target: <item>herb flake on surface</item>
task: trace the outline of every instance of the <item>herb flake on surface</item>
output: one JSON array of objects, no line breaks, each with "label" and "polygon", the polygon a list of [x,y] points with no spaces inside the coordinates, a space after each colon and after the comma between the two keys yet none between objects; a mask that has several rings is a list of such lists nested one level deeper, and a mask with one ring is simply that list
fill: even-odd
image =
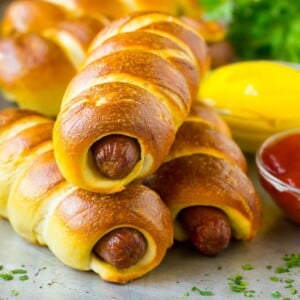
[{"label": "herb flake on surface", "polygon": [[268,279],[270,279],[270,281],[274,282],[278,282],[281,280],[276,276],[272,276]]},{"label": "herb flake on surface", "polygon": [[192,288],[192,292],[193,292],[199,295],[204,296],[212,296],[215,294],[210,290],[202,290],[196,287],[194,287]]},{"label": "herb flake on surface", "polygon": [[14,278],[12,274],[8,273],[2,273],[1,275],[0,273],[0,278],[6,281],[14,280],[12,279]]},{"label": "herb flake on surface", "polygon": [[239,274],[237,274],[233,277],[229,277],[228,280],[228,284],[230,287],[231,291],[238,293],[242,293],[245,297],[252,298],[255,296],[255,290],[249,290],[248,287],[249,283],[246,281],[245,281],[243,276]]},{"label": "herb flake on surface", "polygon": [[19,291],[15,290],[11,290],[11,295],[14,296],[18,296],[19,295]]},{"label": "herb flake on surface", "polygon": [[286,254],[283,258],[284,262],[285,260],[286,266],[288,269],[298,267],[300,267],[300,253],[293,253],[291,254]]},{"label": "herb flake on surface", "polygon": [[278,291],[273,291],[271,294],[272,298],[277,299],[281,298],[282,296],[280,292]]},{"label": "herb flake on surface", "polygon": [[289,272],[289,269],[285,267],[281,266],[278,266],[277,268],[276,266],[275,273],[280,274],[284,273]]},{"label": "herb flake on surface", "polygon": [[21,276],[20,275],[19,280],[24,281],[25,281],[29,279],[28,274],[27,276],[26,274]]},{"label": "herb flake on surface", "polygon": [[254,266],[250,264],[244,264],[246,265],[242,265],[242,269],[245,270],[253,270],[254,268]]},{"label": "herb flake on surface", "polygon": [[12,274],[25,274],[28,272],[26,270],[22,269],[14,269],[10,271]]}]

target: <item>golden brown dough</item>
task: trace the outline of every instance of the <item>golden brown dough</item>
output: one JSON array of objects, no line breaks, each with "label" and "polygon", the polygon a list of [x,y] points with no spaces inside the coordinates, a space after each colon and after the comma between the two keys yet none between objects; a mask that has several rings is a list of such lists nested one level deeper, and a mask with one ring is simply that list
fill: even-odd
[{"label": "golden brown dough", "polygon": [[11,3],[5,12],[1,24],[2,38],[0,42],[0,87],[8,100],[16,102],[20,107],[33,110],[53,117],[57,115],[66,86],[74,75],[85,57],[87,49],[92,39],[104,26],[109,20],[105,17],[96,19],[91,16],[71,14],[63,10],[58,6],[47,2],[35,0],[18,0]]},{"label": "golden brown dough", "polygon": [[[0,71],[0,87],[8,100],[15,102],[23,108],[31,109],[53,117],[57,115],[64,92],[69,82],[78,70],[86,55],[87,47],[98,32],[111,20],[126,16],[131,13],[138,11],[162,11],[176,16],[183,15],[198,19],[202,18],[202,8],[196,0],[151,0],[136,0],[132,1],[120,0],[105,1],[91,0],[15,0],[10,2],[4,13],[0,29],[5,40],[0,50],[0,54],[2,67]],[[211,33],[212,22],[199,20],[205,30],[199,31],[209,43],[212,35],[207,33]],[[33,38],[28,38],[28,34],[39,35]],[[37,46],[32,45],[33,39],[37,41]],[[10,68],[4,61],[10,61]],[[15,39],[18,35],[26,35]],[[188,72],[187,67],[184,72]]]},{"label": "golden brown dough", "polygon": [[65,1],[57,0],[44,0],[64,7],[67,11],[77,11],[78,13],[91,14],[95,15],[100,13],[105,15],[112,19],[120,18],[137,11],[159,11],[167,13],[174,15],[188,15],[192,17],[200,17],[202,13],[202,9],[197,0],[130,0],[132,1],[124,0],[113,0],[109,1],[105,0],[63,0]]},{"label": "golden brown dough", "polygon": [[[86,191],[67,183],[60,172],[54,158],[51,138],[53,126],[53,121],[29,111],[14,109],[8,109],[0,112],[0,216],[8,218],[14,230],[28,241],[36,244],[48,246],[55,256],[68,266],[81,270],[94,270],[103,280],[119,283],[125,283],[140,277],[147,273],[160,264],[173,240],[173,228],[169,210],[161,200],[157,193],[140,184],[131,184],[121,192],[109,195],[98,194]],[[123,246],[119,248],[117,255],[124,261],[116,265],[114,261],[98,255],[95,246],[108,235],[118,238],[121,230],[135,231],[135,235],[129,234],[123,242]],[[134,260],[130,260],[133,251],[139,251]],[[144,239],[145,245],[138,246],[140,238],[136,234]],[[110,257],[116,254],[107,249],[106,252]],[[101,244],[107,245],[104,239]]]},{"label": "golden brown dough", "polygon": [[[197,92],[199,80],[206,72],[209,62],[206,46],[201,36],[178,19],[166,14],[149,12],[132,15],[111,23],[95,38],[80,72],[73,78],[66,91],[63,101],[61,110],[57,118],[53,137],[55,154],[59,167],[67,180],[85,189],[105,193],[111,193],[122,190],[125,185],[137,178],[142,178],[154,172],[165,158],[174,140],[175,134],[189,112],[193,95]],[[111,135],[120,135],[137,140],[140,150],[140,159],[131,171],[122,178],[118,179],[106,178],[95,166],[91,150],[94,144]]]},{"label": "golden brown dough", "polygon": [[[212,109],[199,102],[195,102],[191,114],[177,132],[177,136],[167,159],[155,174],[146,179],[146,184],[159,193],[162,198],[170,209],[174,223],[175,239],[181,241],[191,239],[200,252],[209,255],[214,255],[224,250],[229,245],[230,236],[239,240],[250,240],[254,238],[261,224],[262,211],[260,199],[252,183],[246,174],[247,166],[246,160],[240,149],[228,134],[228,129]],[[214,230],[216,235],[216,246],[211,239],[211,235],[206,231]],[[218,216],[208,208],[213,208],[223,213],[226,217]],[[229,232],[226,223],[227,218],[231,228]],[[193,208],[199,210],[199,212],[193,212]],[[208,211],[203,213],[201,207]],[[208,228],[204,228],[206,221]],[[209,249],[208,244],[213,245]],[[197,111],[200,112],[197,118]],[[201,213],[203,218],[201,223]]]},{"label": "golden brown dough", "polygon": [[236,59],[236,55],[235,50],[232,44],[228,41],[227,36],[227,28],[221,22],[215,21],[205,20],[198,17],[194,18],[187,16],[183,16],[181,19],[186,23],[190,25],[202,35],[207,43],[209,52],[211,59],[211,68],[215,68],[232,62]]},{"label": "golden brown dough", "polygon": [[1,21],[1,36],[7,36],[16,35],[22,33],[39,33],[51,27],[56,26],[56,24],[64,20],[67,16],[65,12],[57,6],[50,3],[44,1],[24,0],[16,0],[10,2],[5,11]]}]

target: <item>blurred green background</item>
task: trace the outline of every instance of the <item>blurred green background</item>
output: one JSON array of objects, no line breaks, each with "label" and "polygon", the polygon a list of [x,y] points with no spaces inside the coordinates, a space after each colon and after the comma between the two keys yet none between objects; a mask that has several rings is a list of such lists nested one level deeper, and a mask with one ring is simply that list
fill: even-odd
[{"label": "blurred green background", "polygon": [[198,0],[205,11],[203,18],[210,20],[220,20],[227,25],[228,32],[227,37],[234,47],[239,60],[260,59],[272,59],[300,63],[300,0],[209,0]]}]

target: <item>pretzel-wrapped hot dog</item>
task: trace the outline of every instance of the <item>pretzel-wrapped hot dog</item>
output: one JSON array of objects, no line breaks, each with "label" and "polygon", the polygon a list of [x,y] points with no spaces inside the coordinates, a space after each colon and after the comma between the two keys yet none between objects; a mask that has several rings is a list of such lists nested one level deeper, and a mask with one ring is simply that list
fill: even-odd
[{"label": "pretzel-wrapped hot dog", "polygon": [[91,46],[90,52],[81,70],[69,84],[64,97],[61,110],[56,121],[54,133],[54,150],[59,167],[67,180],[87,190],[109,193],[117,192],[134,179],[143,177],[154,172],[166,156],[174,140],[175,132],[189,112],[192,98],[198,88],[199,79],[208,68],[205,43],[199,35],[178,19],[162,13],[141,13],[126,17],[110,24],[96,37]]},{"label": "pretzel-wrapped hot dog", "polygon": [[254,238],[261,224],[261,203],[258,195],[252,183],[246,174],[247,163],[240,149],[231,138],[225,124],[210,108],[195,102],[191,114],[177,132],[177,136],[166,162],[161,166],[155,174],[146,179],[145,183],[159,193],[161,197],[170,209],[174,224],[174,231],[175,239],[181,241],[190,240],[199,252],[206,255],[217,255],[227,248],[232,238],[240,240],[250,240]]},{"label": "pretzel-wrapped hot dog", "polygon": [[[194,1],[171,0],[161,1],[151,1],[139,0],[130,2],[123,0],[112,1],[68,0],[64,1],[50,0],[14,0],[8,6],[4,14],[1,25],[2,36],[6,38],[0,42],[0,57],[2,57],[0,72],[0,86],[7,99],[16,102],[20,107],[34,110],[50,116],[56,116],[59,110],[63,94],[70,80],[74,76],[86,55],[87,46],[104,25],[117,18],[126,16],[135,11],[162,11],[175,15],[184,15],[200,17],[202,11],[200,6]],[[206,33],[204,32],[204,38],[206,41]]]},{"label": "pretzel-wrapped hot dog", "polygon": [[66,182],[59,170],[55,161],[51,139],[53,125],[52,121],[32,112],[14,109],[8,109],[0,112],[0,126],[1,130],[0,139],[0,216],[7,217],[16,232],[29,241],[36,244],[48,246],[55,256],[68,266],[81,270],[93,270],[103,279],[110,282],[125,283],[140,277],[159,265],[173,241],[173,227],[169,211],[156,192],[142,185],[133,183],[121,192],[109,195],[99,194],[83,190]]},{"label": "pretzel-wrapped hot dog", "polygon": [[1,26],[3,36],[0,42],[0,86],[7,99],[16,102],[23,108],[31,109],[52,117],[58,113],[63,95],[68,83],[75,74],[85,57],[88,46],[96,34],[108,23],[108,19],[103,16],[97,19],[91,16],[73,14],[66,12],[56,5],[42,1],[20,0],[11,3],[5,12]]}]

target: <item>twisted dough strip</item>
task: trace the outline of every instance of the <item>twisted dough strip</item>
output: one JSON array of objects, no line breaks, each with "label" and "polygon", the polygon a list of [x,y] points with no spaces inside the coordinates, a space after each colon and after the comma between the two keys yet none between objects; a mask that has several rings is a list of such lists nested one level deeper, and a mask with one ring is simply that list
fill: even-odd
[{"label": "twisted dough strip", "polygon": [[187,16],[182,16],[180,19],[191,26],[201,34],[206,41],[209,52],[211,59],[211,67],[212,69],[232,62],[236,59],[235,50],[232,44],[228,41],[227,36],[227,29],[225,25],[220,22],[196,18],[192,18]]},{"label": "twisted dough strip", "polygon": [[56,5],[42,1],[24,0],[11,2],[4,15],[1,26],[3,37],[0,41],[0,86],[8,99],[15,101],[22,107],[34,110],[50,116],[56,116],[59,110],[62,98],[67,85],[76,72],[85,57],[87,49],[92,39],[108,22],[107,18],[99,15],[95,17],[68,13]]},{"label": "twisted dough strip", "polygon": [[194,103],[190,115],[177,132],[176,139],[166,161],[155,174],[146,179],[146,184],[159,193],[161,197],[170,209],[173,220],[176,240],[183,241],[190,239],[196,248],[203,254],[214,255],[224,250],[229,244],[231,237],[241,240],[249,240],[254,238],[261,223],[261,204],[257,192],[245,172],[247,168],[246,161],[240,149],[230,137],[228,128],[221,118],[210,108],[198,103]]},{"label": "twisted dough strip", "polygon": [[[139,13],[116,21],[107,26],[94,40],[87,58],[81,70],[73,79],[66,90],[61,109],[56,121],[53,140],[56,159],[60,169],[66,179],[76,185],[91,191],[110,193],[122,190],[126,184],[137,178],[142,178],[154,172],[165,158],[174,140],[176,131],[189,112],[192,98],[198,88],[199,78],[205,73],[209,62],[204,41],[196,32],[176,18],[162,13]],[[126,140],[124,148],[120,150],[120,143],[113,140],[117,136]],[[128,169],[126,165],[129,160],[133,161]],[[106,174],[113,169],[116,174]],[[117,177],[123,168],[127,170]],[[106,143],[104,139],[112,139]],[[99,153],[100,163],[97,159]],[[102,164],[104,168],[98,168]]]},{"label": "twisted dough strip", "polygon": [[36,244],[47,245],[54,254],[66,265],[81,270],[92,270],[99,274],[104,280],[119,283],[124,283],[142,276],[160,264],[168,248],[172,243],[173,231],[172,222],[169,211],[156,193],[142,185],[136,184],[129,185],[124,191],[111,195],[102,195],[82,190],[66,182],[57,168],[53,155],[51,138],[53,126],[53,121],[28,111],[13,109],[0,111],[0,216],[8,218],[15,231],[26,239]]}]

